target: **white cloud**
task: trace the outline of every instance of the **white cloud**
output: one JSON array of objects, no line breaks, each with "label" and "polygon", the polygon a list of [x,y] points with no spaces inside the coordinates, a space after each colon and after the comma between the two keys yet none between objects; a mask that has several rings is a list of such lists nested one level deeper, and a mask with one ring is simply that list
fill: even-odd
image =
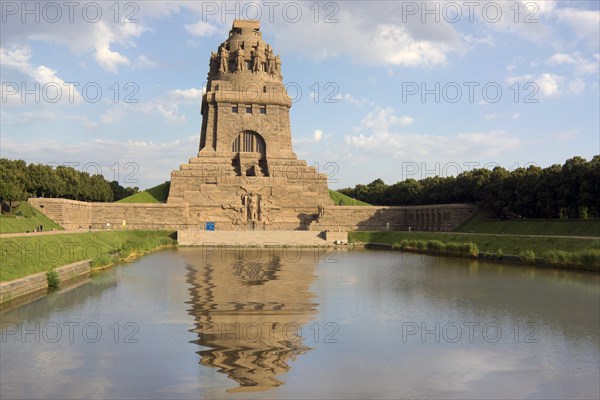
[{"label": "white cloud", "polygon": [[142,55],[138,57],[136,64],[137,67],[142,68],[151,68],[156,67],[157,63],[149,59],[146,56]]},{"label": "white cloud", "polygon": [[549,98],[558,97],[565,94],[570,94],[577,95],[583,92],[585,88],[585,83],[580,77],[572,80],[567,80],[564,76],[548,73],[543,73],[538,75],[527,74],[518,76],[512,76],[507,78],[507,82],[511,85],[517,82],[520,82],[523,89],[527,83],[535,83],[539,92],[535,93],[528,91],[535,99],[542,98]]},{"label": "white cloud", "polygon": [[292,137],[292,138],[294,145],[313,144],[315,144],[320,142],[324,139],[328,138],[332,135],[326,133],[319,129],[317,129],[313,131],[312,136],[308,137],[297,137],[299,138]]},{"label": "white cloud", "polygon": [[137,23],[114,22],[114,5],[109,2],[99,2],[94,4],[102,9],[99,13],[100,19],[94,22],[84,19],[80,4],[78,14],[77,7],[71,18],[66,7],[62,9],[62,18],[56,23],[21,23],[19,16],[8,16],[3,23],[2,35],[0,39],[2,46],[17,44],[21,46],[33,41],[41,41],[65,46],[74,54],[91,54],[100,67],[114,74],[121,67],[133,64],[126,55],[114,50],[114,45],[118,44],[128,47],[135,47],[134,39],[146,31],[146,27],[141,23],[140,13],[137,14],[138,19]]},{"label": "white cloud", "polygon": [[[99,21],[96,25],[98,25],[94,33],[96,39],[94,47],[95,47],[95,59],[102,68],[112,73],[116,73],[121,65],[127,66],[131,63],[127,57],[117,52],[110,49],[111,43],[115,39],[115,34],[103,21]],[[134,35],[138,35],[142,32],[136,31],[131,31]],[[133,24],[125,24],[128,25],[135,25]]]},{"label": "white cloud", "polygon": [[66,115],[65,117],[69,120],[75,121],[80,123],[86,130],[92,131],[96,130],[100,126],[96,122],[91,120],[85,116],[81,115]]},{"label": "white cloud", "polygon": [[549,65],[573,65],[577,74],[597,74],[600,70],[600,66],[597,53],[595,54],[593,59],[590,60],[582,56],[580,52],[575,52],[571,53],[556,53],[545,60],[545,63]]},{"label": "white cloud", "polygon": [[566,130],[568,131],[563,131],[555,133],[552,136],[556,141],[561,142],[566,142],[572,140],[576,137],[578,132],[574,130]]},{"label": "white cloud", "polygon": [[391,108],[382,109],[378,108],[367,115],[355,129],[357,134],[345,136],[345,144],[352,149],[357,149],[376,158],[374,152],[409,161],[420,161],[424,159],[443,160],[455,160],[464,158],[476,153],[481,157],[494,157],[502,153],[512,151],[521,146],[521,140],[504,131],[476,132],[465,132],[452,135],[445,134],[435,135],[426,135],[396,131],[392,129],[399,121]]},{"label": "white cloud", "polygon": [[[58,101],[69,102],[81,102],[82,98],[77,90],[72,84],[68,84],[62,79],[57,76],[57,71],[50,68],[44,65],[35,66],[30,63],[31,51],[28,47],[13,46],[11,49],[0,47],[0,65],[8,67],[13,69],[43,85],[48,85],[48,91],[53,85],[56,89],[51,92],[46,92],[53,100],[60,89],[60,96]],[[3,81],[2,93],[6,92],[8,83]],[[11,104],[21,103],[20,95],[18,101],[9,103]],[[40,89],[40,96],[44,94],[44,90]],[[10,96],[13,101],[18,97]]]},{"label": "white cloud", "polygon": [[218,30],[213,26],[207,22],[201,20],[193,24],[189,24],[183,25],[187,32],[193,35],[202,37],[214,35]]},{"label": "white cloud", "polygon": [[179,89],[173,90],[169,92],[169,96],[173,101],[182,102],[198,102],[202,99],[203,89],[190,88],[188,89]]},{"label": "white cloud", "polygon": [[[447,61],[447,55],[454,52],[464,52],[466,45],[450,23],[442,22],[438,24],[403,23],[398,12],[398,5],[393,2],[379,2],[376,8],[364,2],[346,2],[336,15],[337,19],[343,23],[316,23],[310,18],[303,18],[297,23],[289,23],[282,21],[275,21],[279,33],[274,42],[274,47],[283,52],[287,51],[318,60],[346,56],[354,62],[369,65],[389,65],[409,67],[444,65]],[[312,15],[313,11],[306,9],[307,14]],[[311,5],[306,3],[306,8]]]},{"label": "white cloud", "polygon": [[409,116],[401,116],[399,120],[400,124],[404,126],[412,125],[415,121],[415,119]]},{"label": "white cloud", "polygon": [[480,37],[476,37],[472,35],[468,34],[461,34],[463,41],[467,44],[472,46],[477,45],[485,45],[489,47],[494,47],[495,45],[495,40],[493,36],[489,34]]},{"label": "white cloud", "polygon": [[[368,99],[364,98],[359,99],[355,97],[351,94],[350,93],[340,94],[339,93],[335,95],[332,98],[338,102],[344,102],[355,105],[362,106],[366,104],[370,103]],[[310,95],[314,100],[314,93],[312,92],[311,91]]]},{"label": "white cloud", "polygon": [[559,8],[554,11],[559,21],[563,22],[569,26],[576,34],[580,39],[584,39],[589,41],[597,46],[600,41],[600,13],[595,10],[586,10],[568,7],[566,8]]},{"label": "white cloud", "polygon": [[498,116],[498,114],[496,113],[487,113],[489,114],[485,114],[484,117],[487,120],[492,120],[497,118]]},{"label": "white cloud", "polygon": [[576,95],[581,93],[584,91],[585,87],[585,83],[581,78],[577,78],[569,83],[569,89],[572,93]]},{"label": "white cloud", "polygon": [[315,143],[317,143],[321,141],[322,138],[323,140],[323,131],[319,129],[318,129],[313,132],[313,138],[315,141]]},{"label": "white cloud", "polygon": [[125,115],[125,111],[123,109],[113,108],[115,109],[110,109],[105,112],[100,118],[103,124],[111,124],[118,121],[119,120]]},{"label": "white cloud", "polygon": [[563,77],[552,74],[544,73],[539,77],[535,81],[539,88],[542,95],[546,97],[550,97],[555,96],[559,94],[559,83],[565,79]]},{"label": "white cloud", "polygon": [[186,89],[174,89],[161,96],[146,102],[141,102],[137,104],[129,104],[125,105],[128,110],[141,112],[148,115],[152,115],[157,114],[163,117],[168,124],[180,124],[186,122],[186,116],[180,112],[180,105],[197,103],[200,107],[203,91],[205,89],[190,88]]}]

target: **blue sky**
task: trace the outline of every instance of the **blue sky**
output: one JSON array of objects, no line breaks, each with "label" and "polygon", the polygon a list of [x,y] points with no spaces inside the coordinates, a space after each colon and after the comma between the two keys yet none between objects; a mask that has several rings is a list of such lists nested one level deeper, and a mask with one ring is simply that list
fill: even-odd
[{"label": "blue sky", "polygon": [[98,171],[126,186],[150,187],[169,179],[171,171],[197,153],[201,120],[200,103],[210,55],[226,37],[234,18],[254,18],[260,13],[262,35],[282,57],[284,82],[295,100],[291,110],[292,132],[296,154],[329,175],[331,188],[352,186],[381,178],[388,183],[440,174],[453,174],[476,167],[501,165],[509,169],[534,163],[543,167],[579,155],[589,159],[600,152],[599,100],[600,16],[598,1],[400,1],[182,2],[178,1],[96,2],[2,2],[0,71],[2,76],[0,156],[32,162],[66,164],[91,173]]}]

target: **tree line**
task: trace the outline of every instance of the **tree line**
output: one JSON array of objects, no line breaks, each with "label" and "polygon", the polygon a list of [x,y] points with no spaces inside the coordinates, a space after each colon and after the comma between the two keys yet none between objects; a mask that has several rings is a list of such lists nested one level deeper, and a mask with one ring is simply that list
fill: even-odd
[{"label": "tree line", "polygon": [[12,203],[16,201],[24,201],[31,197],[65,198],[75,200],[95,202],[110,202],[119,200],[139,191],[138,187],[123,187],[116,181],[109,182],[100,174],[91,175],[86,172],[82,172],[68,166],[53,166],[33,163],[27,164],[22,160],[11,160],[4,158],[0,158],[0,199],[3,204],[8,204],[8,209],[12,210]]},{"label": "tree line", "polygon": [[474,203],[501,218],[600,218],[600,155],[596,155],[590,161],[578,156],[567,160],[562,166],[557,164],[544,168],[535,165],[510,171],[499,166],[492,170],[481,168],[463,172],[456,176],[442,177],[429,177],[421,180],[409,179],[387,186],[380,178],[366,185],[360,184],[354,187],[338,190],[343,194],[374,205],[404,206],[409,205],[426,205],[450,203]]}]

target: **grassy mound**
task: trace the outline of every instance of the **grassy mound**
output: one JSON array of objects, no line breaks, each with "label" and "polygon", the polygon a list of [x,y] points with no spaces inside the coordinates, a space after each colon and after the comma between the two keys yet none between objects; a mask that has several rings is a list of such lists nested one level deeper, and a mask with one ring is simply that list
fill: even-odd
[{"label": "grassy mound", "polygon": [[167,201],[170,186],[170,182],[166,182],[159,185],[145,190],[128,197],[122,199],[117,202],[123,203],[163,203]]},{"label": "grassy mound", "polygon": [[356,199],[354,199],[341,193],[331,190],[329,190],[329,194],[335,205],[340,205],[340,202],[342,202],[341,206],[342,205],[351,206],[370,206],[370,204],[361,201]]},{"label": "grassy mound", "polygon": [[26,202],[22,202],[13,209],[13,214],[0,216],[0,233],[17,233],[30,231],[34,231],[35,228],[42,225],[45,232],[53,229],[62,230],[63,228],[40,212],[32,207]]},{"label": "grassy mound", "polygon": [[456,232],[506,234],[540,235],[583,236],[600,237],[600,220],[572,220],[550,219],[531,219],[509,220],[500,220],[496,219],[486,211],[480,211],[471,218],[455,229]]}]

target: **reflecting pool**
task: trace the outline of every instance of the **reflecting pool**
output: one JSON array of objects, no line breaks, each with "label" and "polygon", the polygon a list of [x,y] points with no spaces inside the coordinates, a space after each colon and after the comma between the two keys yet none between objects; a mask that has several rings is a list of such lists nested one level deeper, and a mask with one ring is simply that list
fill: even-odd
[{"label": "reflecting pool", "polygon": [[133,263],[123,264],[94,275],[92,279],[1,315],[0,398],[11,398],[469,398],[598,398],[600,394],[600,279],[598,275],[384,251],[345,251],[301,249],[225,250],[182,248],[153,253]]}]

